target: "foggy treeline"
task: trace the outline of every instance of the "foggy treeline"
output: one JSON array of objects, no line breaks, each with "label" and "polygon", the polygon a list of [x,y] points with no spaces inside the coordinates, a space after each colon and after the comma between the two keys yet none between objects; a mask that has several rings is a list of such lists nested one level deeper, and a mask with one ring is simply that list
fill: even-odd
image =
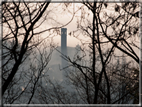
[{"label": "foggy treeline", "polygon": [[[139,53],[140,49],[139,24],[139,9],[140,3],[134,2],[111,3],[103,2],[88,2],[83,0],[78,3],[52,3],[48,0],[48,2],[37,2],[33,3],[21,1],[3,2],[2,3],[2,43],[2,104],[139,104],[139,66],[140,58]],[[60,46],[54,41],[55,37],[61,35],[60,29],[70,24],[75,18],[76,20],[74,27],[76,26],[76,30],[69,31],[66,35],[76,38],[80,43],[73,56],[69,57],[71,47],[66,56],[58,47]],[[49,62],[53,59],[55,59],[53,62],[61,62],[52,54],[56,51],[61,59],[66,61],[66,67],[63,68],[59,65],[53,65]],[[55,18],[59,15],[54,13],[58,9],[62,15],[70,14],[70,18],[64,24]],[[62,81],[60,81],[51,79],[49,72],[62,72]]]}]

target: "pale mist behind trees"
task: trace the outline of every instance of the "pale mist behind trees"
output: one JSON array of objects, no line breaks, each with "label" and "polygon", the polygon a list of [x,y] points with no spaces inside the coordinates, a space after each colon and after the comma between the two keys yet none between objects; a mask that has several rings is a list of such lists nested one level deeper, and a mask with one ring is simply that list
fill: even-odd
[{"label": "pale mist behind trees", "polygon": [[[31,103],[54,104],[52,103],[61,104],[101,104],[115,104],[138,103],[138,74],[139,70],[137,66],[140,60],[138,52],[139,49],[137,40],[139,40],[138,33],[139,16],[137,15],[139,3],[98,3],[94,2],[94,3],[83,2],[79,5],[75,7],[72,3],[67,3],[61,4],[63,12],[69,13],[68,15],[72,16],[67,24],[59,23],[62,18],[53,19],[56,17],[52,17],[55,9],[57,13],[59,8],[51,3],[50,2],[44,3],[28,3],[12,2],[12,3],[3,3],[3,24],[5,29],[3,33],[2,44],[3,54],[2,52],[3,63],[2,68],[3,66],[3,87],[3,98],[4,103],[25,103],[29,104]],[[71,30],[68,26],[75,18],[76,23],[74,25],[75,30]],[[61,47],[53,41],[55,37],[59,37],[58,42],[62,40]],[[70,36],[74,37],[74,40],[78,39],[79,43],[70,40]],[[68,46],[68,41],[73,42],[71,43],[77,47]],[[52,19],[54,23],[44,23],[51,21]],[[70,18],[66,18],[64,21]]]}]

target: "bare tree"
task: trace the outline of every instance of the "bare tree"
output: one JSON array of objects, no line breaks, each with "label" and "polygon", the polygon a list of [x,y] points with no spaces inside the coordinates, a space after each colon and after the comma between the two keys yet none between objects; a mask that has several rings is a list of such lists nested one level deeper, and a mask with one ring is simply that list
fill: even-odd
[{"label": "bare tree", "polygon": [[[78,30],[70,33],[81,40],[82,46],[85,45],[90,47],[85,49],[81,48],[82,53],[85,51],[86,55],[90,55],[89,60],[88,59],[89,64],[83,65],[78,63],[78,60],[84,61],[86,56],[81,56],[81,58],[77,57],[72,61],[68,56],[64,56],[64,59],[70,62],[71,66],[75,67],[76,69],[75,71],[67,69],[69,72],[68,77],[72,82],[78,92],[79,95],[85,103],[94,103],[92,104],[105,103],[109,104],[112,103],[130,103],[129,95],[134,92],[138,92],[138,86],[132,87],[127,90],[122,83],[125,83],[126,87],[130,81],[136,84],[138,83],[137,79],[127,75],[125,73],[119,72],[120,79],[117,75],[112,77],[112,73],[116,73],[117,69],[110,71],[111,64],[115,63],[118,52],[120,52],[126,55],[127,59],[130,58],[135,61],[135,65],[138,65],[140,59],[136,51],[140,51],[139,45],[137,40],[139,32],[139,17],[138,15],[139,11],[138,6],[139,8],[139,3],[119,3],[121,4],[115,3],[113,4],[105,3],[87,2],[83,1],[83,5],[86,6],[81,8],[81,16],[77,22],[78,26]],[[113,97],[116,96],[117,92],[113,92],[114,87],[120,88],[121,86],[125,92],[118,93],[121,94],[118,99]],[[82,34],[85,38],[91,40],[88,42],[84,41],[79,38]],[[126,73],[133,75],[132,70],[132,66]],[[119,85],[113,83],[118,80],[121,81]],[[123,100],[125,96],[125,102]],[[107,11],[110,9],[112,11]],[[113,59],[115,61],[112,63]],[[130,63],[128,63],[128,61],[126,65]],[[122,67],[123,69],[126,67]],[[109,78],[111,77],[114,79]],[[125,77],[123,81],[122,80]]]},{"label": "bare tree", "polygon": [[[49,8],[50,1],[44,2],[35,3],[23,2],[17,2],[11,1],[13,2],[2,2],[2,9],[3,7],[2,14],[3,33],[2,40],[2,50],[3,48],[2,57],[3,62],[2,67],[2,76],[3,84],[2,88],[3,102],[12,104],[13,103],[39,103],[38,99],[40,99],[38,97],[41,93],[43,85],[42,87],[41,83],[43,79],[44,78],[49,78],[47,72],[48,74],[48,68],[47,66],[51,58],[51,55],[56,45],[52,43],[52,39],[53,35],[58,35],[59,33],[59,29],[68,24],[72,21],[74,16],[71,19],[68,23],[64,24],[58,23],[59,24],[55,26],[57,27],[51,27],[50,29],[50,26],[44,29],[41,29],[41,28],[45,21],[49,18],[53,20],[53,21],[57,23],[58,22],[51,17],[48,17],[52,11],[53,10]],[[47,32],[48,30],[48,35],[45,37],[40,36],[45,32]],[[66,4],[64,8],[65,8],[69,5],[67,4]]]},{"label": "bare tree", "polygon": [[[3,103],[9,103],[11,104],[16,103],[38,103],[38,99],[37,94],[38,96],[41,92],[40,86],[43,78],[49,78],[48,75],[48,68],[47,66],[51,58],[52,53],[54,49],[55,48],[46,43],[50,41],[45,40],[40,45],[36,46],[34,50],[32,50],[30,54],[31,54],[23,63],[20,67],[20,68],[14,77],[14,78],[10,85],[10,89],[8,86],[6,93],[5,91],[5,95],[3,97]],[[40,92],[37,92],[37,90],[40,90]],[[43,49],[40,49],[41,48]]]},{"label": "bare tree", "polygon": [[[141,49],[137,45],[136,37],[138,34],[138,27],[139,22],[138,17],[138,3],[132,3],[112,4],[111,9],[112,13],[106,12],[111,8],[108,8],[111,4],[105,3],[87,2],[83,1],[81,6],[79,8],[81,11],[81,15],[78,20],[77,24],[78,28],[77,31],[69,33],[79,39],[82,34],[85,38],[90,40],[88,41],[82,41],[82,46],[79,51],[83,54],[82,55],[78,54],[75,55],[73,60],[67,56],[62,57],[69,62],[69,66],[65,69],[67,78],[67,82],[74,88],[73,93],[65,89],[64,84],[60,84],[57,82],[52,82],[48,76],[49,75],[43,71],[48,71],[47,65],[51,57],[51,54],[54,48],[55,47],[51,47],[48,54],[45,46],[42,51],[39,48],[46,45],[41,43],[43,43],[43,39],[35,39],[38,41],[34,41],[34,37],[44,32],[53,29],[46,29],[42,31],[37,30],[44,21],[46,17],[45,11],[48,6],[50,2],[44,3],[36,3],[34,4],[22,2],[24,3],[17,2],[7,3],[3,3],[2,19],[3,25],[3,36],[2,41],[3,55],[2,53],[3,61],[2,67],[3,71],[3,94],[6,103],[12,103],[17,101],[23,103],[59,103],[66,104],[79,103],[98,104],[102,103],[107,104],[114,103],[128,103],[130,99],[128,97],[130,96],[137,101],[138,95],[136,89],[138,89],[138,83],[137,76],[135,77],[130,76],[130,74],[134,74],[132,67],[128,62],[122,66],[120,70],[116,67],[117,63],[112,62],[113,60],[116,61],[117,52],[121,51],[123,53],[128,57],[132,58],[138,65],[139,61],[139,58],[137,54],[134,50],[134,48]],[[28,69],[22,71],[22,67],[30,60],[28,59],[32,59],[30,65]],[[22,90],[18,89],[15,91],[16,86],[21,86]],[[130,81],[136,85],[132,87],[129,83]],[[124,68],[128,70],[124,74],[122,72]],[[120,84],[115,84],[116,81],[120,81]],[[42,85],[42,79],[44,79],[44,85]],[[36,53],[39,53],[39,57],[36,56]],[[33,54],[32,58],[28,55]],[[21,76],[17,78],[16,74]],[[114,89],[119,89],[119,92],[118,92]],[[27,81],[23,82],[26,77]],[[116,99],[117,93],[119,95]],[[68,3],[64,6],[67,7]],[[38,49],[36,51],[32,49]],[[89,48],[84,48],[86,46]],[[17,99],[21,97],[22,99]],[[79,35],[76,33],[79,32]],[[122,84],[124,81],[124,85]]]},{"label": "bare tree", "polygon": [[[13,63],[10,69],[7,77],[3,77],[5,81],[3,83],[2,95],[3,95],[13,78],[17,71],[20,65],[27,57],[26,55],[29,54],[30,51],[33,47],[34,46],[38,45],[40,43],[32,44],[30,42],[34,35],[36,35],[37,31],[36,33],[35,30],[39,25],[36,25],[36,24],[43,15],[50,2],[44,3],[38,4],[33,7],[28,3],[17,3],[13,2],[11,3],[7,3],[3,2],[3,7],[2,18],[3,26],[5,26],[7,27],[2,29],[5,30],[7,30],[6,34],[4,34],[3,35],[2,42],[3,40],[2,47],[8,50],[8,52],[5,52],[3,55],[3,59],[9,57],[9,58],[8,59],[3,65],[3,70],[4,74],[6,71],[4,71],[4,67],[6,67],[7,63],[12,60],[13,61],[12,63]],[[11,45],[10,43],[8,47],[6,42],[8,41],[8,40],[11,41]],[[34,8],[33,9],[32,11],[30,7]],[[21,47],[17,47],[19,46],[20,43]],[[10,54],[11,57],[10,58],[9,55]],[[5,31],[3,32],[5,33]],[[22,37],[23,35],[23,39]],[[11,59],[15,59],[13,60]]]}]

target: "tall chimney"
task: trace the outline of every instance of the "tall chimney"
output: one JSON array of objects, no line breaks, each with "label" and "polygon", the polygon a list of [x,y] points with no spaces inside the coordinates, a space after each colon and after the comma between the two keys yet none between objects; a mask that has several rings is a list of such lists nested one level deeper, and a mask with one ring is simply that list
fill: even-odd
[{"label": "tall chimney", "polygon": [[[61,28],[61,53],[65,55],[67,55],[67,28]],[[61,58],[62,62],[62,68],[66,67],[67,63],[63,58]]]}]

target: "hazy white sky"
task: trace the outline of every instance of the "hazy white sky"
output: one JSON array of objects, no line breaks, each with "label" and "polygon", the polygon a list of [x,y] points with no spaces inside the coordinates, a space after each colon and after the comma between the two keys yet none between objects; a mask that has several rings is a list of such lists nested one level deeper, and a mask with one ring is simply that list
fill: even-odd
[{"label": "hazy white sky", "polygon": [[[63,6],[63,2],[62,4],[60,3],[51,3],[48,8],[47,11],[51,11],[47,17],[47,19],[42,26],[43,29],[47,28],[51,28],[52,26],[56,27],[59,26],[66,24],[71,20],[73,15],[71,13],[75,12],[76,11],[78,12],[75,15],[75,16],[71,22],[72,23],[70,23],[66,26],[63,27],[66,28],[67,28],[67,46],[75,47],[78,44],[80,44],[80,41],[76,39],[76,38],[69,35],[68,36],[69,32],[77,30],[77,17],[80,17],[81,15],[81,11],[77,11],[78,7],[80,7],[83,5],[80,3],[71,3],[70,7],[69,5],[69,9],[70,13],[69,11],[68,13],[67,8],[64,7],[66,6]],[[61,42],[61,37],[60,35],[56,35],[53,40],[54,40],[54,42],[59,44],[59,47],[61,43],[60,40]],[[113,4],[112,2],[111,5],[108,6],[107,10],[107,14],[114,13],[112,12]],[[86,18],[91,21],[92,21],[92,16],[90,15],[90,17]],[[85,38],[84,37],[80,35],[81,40],[82,39],[87,39]],[[42,34],[45,36],[49,35],[48,34],[48,31],[47,33]],[[111,30],[107,30],[109,31],[110,34],[111,32]],[[66,10],[66,11],[63,11],[63,9],[65,9],[66,9]],[[56,23],[58,22],[61,24]],[[117,14],[116,11],[115,13]],[[54,20],[51,19],[53,18]],[[86,7],[85,9],[87,9]],[[102,16],[103,18],[103,15]]]},{"label": "hazy white sky", "polygon": [[[49,9],[53,8],[52,12],[51,13],[50,15],[49,13],[49,17],[53,17],[56,21],[64,25],[65,24],[69,22],[70,20],[71,22],[72,23],[70,23],[66,26],[62,27],[65,28],[67,28],[67,46],[75,47],[77,44],[81,44],[79,43],[81,42],[74,37],[69,35],[68,36],[69,32],[76,30],[77,30],[77,23],[76,25],[77,20],[76,16],[79,16],[79,12],[77,13],[75,17],[74,17],[72,21],[71,20],[72,18],[72,14],[71,14],[68,12],[63,11],[61,5],[58,4],[60,3],[53,3],[55,4],[50,4],[49,7]],[[50,28],[51,26],[55,26],[56,28],[57,24],[57,23],[52,20],[49,20],[45,21],[44,25],[42,25],[42,28]],[[60,43],[61,39],[61,37],[62,36],[58,35],[54,37],[54,42],[58,43],[60,47],[61,41]],[[78,3],[73,3],[75,4],[71,4],[70,9],[71,12],[73,12],[73,5],[75,6],[80,4]],[[44,36],[48,35],[48,31],[47,33],[44,33]],[[74,12],[76,10],[75,8]]]},{"label": "hazy white sky", "polygon": [[[41,27],[41,28],[45,29],[46,28],[50,28],[54,26],[54,27],[59,26],[61,26],[62,23],[63,25],[67,23],[72,19],[72,15],[73,11],[77,11],[77,7],[79,6],[80,7],[83,5],[79,3],[71,3],[69,10],[71,12],[68,12],[66,8],[65,7],[65,5],[64,7],[62,2],[62,4],[58,3],[51,3],[48,8],[46,12],[51,11],[47,17],[47,19]],[[75,37],[68,35],[71,31],[77,30],[77,16],[81,17],[81,11],[78,11],[75,16],[73,20],[66,26],[63,27],[66,28],[67,28],[67,42],[67,46],[75,47],[78,44],[80,44],[80,41],[75,38]],[[61,37],[60,35],[56,35],[53,39],[54,42],[60,46],[61,44]],[[108,14],[112,12],[113,13],[112,11],[113,3],[111,3],[111,6],[109,5],[107,13],[108,13]],[[48,36],[48,32],[47,32],[43,34],[44,37]],[[92,21],[92,16],[91,16],[87,18],[89,19],[88,20]],[[82,36],[80,36],[80,38],[85,39],[87,39]],[[62,9],[66,9],[66,11],[62,11],[64,10]],[[111,33],[110,29],[109,32],[110,33]],[[56,23],[58,22],[61,24]],[[74,9],[72,8],[75,7]],[[53,18],[54,20],[51,19]],[[103,18],[103,15],[102,16]],[[137,39],[138,41],[138,38]]]}]

